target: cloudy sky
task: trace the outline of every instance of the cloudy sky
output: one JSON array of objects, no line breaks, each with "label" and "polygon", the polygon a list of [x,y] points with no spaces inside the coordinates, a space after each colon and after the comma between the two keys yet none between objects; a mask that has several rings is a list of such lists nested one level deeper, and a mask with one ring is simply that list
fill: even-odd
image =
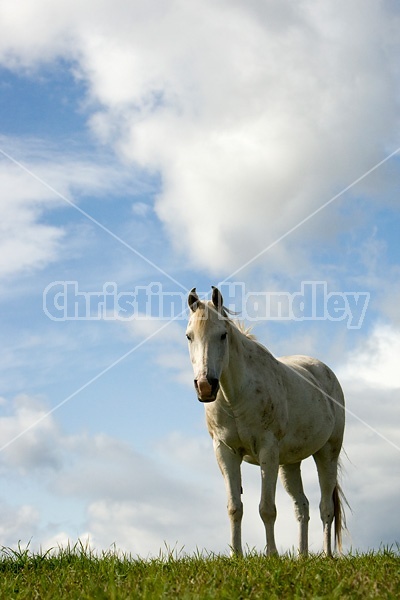
[{"label": "cloudy sky", "polygon": [[[87,538],[95,549],[116,548],[146,557],[168,547],[227,552],[229,537],[224,488],[204,422],[204,410],[195,397],[184,332],[186,292],[194,286],[203,294],[219,283],[227,303],[253,325],[256,336],[276,355],[300,353],[314,355],[328,363],[341,379],[348,405],[342,484],[351,507],[346,548],[364,550],[400,542],[398,499],[400,488],[400,312],[399,200],[400,166],[399,92],[400,10],[392,0],[301,0],[295,3],[281,0],[126,1],[3,0],[0,7],[0,199],[2,208],[0,247],[1,334],[0,398],[1,545],[28,544],[35,550]],[[244,465],[244,544],[260,551],[264,546],[263,527],[258,515],[259,475],[257,468]],[[297,544],[297,529],[290,500],[278,485],[277,544],[283,552]],[[304,482],[312,506],[310,546],[316,553],[322,546],[317,479],[312,459],[304,462]],[[289,300],[280,313],[265,309],[268,298]]]}]

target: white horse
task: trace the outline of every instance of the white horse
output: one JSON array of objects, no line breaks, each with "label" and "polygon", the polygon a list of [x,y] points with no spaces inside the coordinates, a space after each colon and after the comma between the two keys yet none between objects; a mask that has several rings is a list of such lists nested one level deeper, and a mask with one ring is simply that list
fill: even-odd
[{"label": "white horse", "polygon": [[242,555],[241,532],[242,506],[241,461],[261,466],[262,489],[259,511],[265,526],[267,547],[267,554],[278,554],[273,533],[276,516],[275,495],[278,470],[286,490],[294,501],[295,513],[300,525],[299,553],[306,556],[308,548],[309,503],[303,491],[300,466],[302,460],[312,455],[316,463],[321,491],[320,513],[323,525],[324,553],[332,556],[331,527],[334,520],[337,548],[341,551],[341,535],[344,522],[344,514],[341,500],[342,494],[338,481],[338,462],[344,431],[345,417],[343,392],[335,375],[325,364],[313,358],[295,355],[277,359],[264,347],[232,321],[223,305],[223,299],[218,289],[213,287],[212,301],[201,302],[194,287],[187,298],[191,313],[186,334],[195,377],[194,383],[198,399],[205,404],[206,419],[218,463],[225,481],[228,500],[227,508],[231,524],[231,551]]}]

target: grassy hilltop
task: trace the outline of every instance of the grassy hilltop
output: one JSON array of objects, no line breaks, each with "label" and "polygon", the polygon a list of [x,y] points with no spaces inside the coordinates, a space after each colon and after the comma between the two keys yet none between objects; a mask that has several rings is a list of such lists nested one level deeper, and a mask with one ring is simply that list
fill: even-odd
[{"label": "grassy hilltop", "polygon": [[388,549],[375,553],[348,555],[340,558],[328,559],[321,556],[311,556],[305,559],[296,559],[289,556],[270,558],[254,553],[244,558],[230,558],[226,556],[177,556],[172,553],[153,559],[146,560],[109,552],[97,555],[80,545],[72,549],[62,550],[52,554],[33,554],[26,550],[17,551],[4,548],[0,558],[0,598],[9,600],[38,598],[55,600],[62,598],[85,600],[104,599],[210,599],[313,598],[339,599],[346,598],[400,598],[400,555],[398,550]]}]

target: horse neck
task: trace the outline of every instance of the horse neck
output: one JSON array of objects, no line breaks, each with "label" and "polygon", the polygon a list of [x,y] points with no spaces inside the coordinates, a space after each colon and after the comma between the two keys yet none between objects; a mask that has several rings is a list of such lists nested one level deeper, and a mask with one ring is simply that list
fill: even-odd
[{"label": "horse neck", "polygon": [[228,334],[229,346],[229,360],[227,365],[222,372],[220,380],[222,390],[227,399],[233,399],[237,391],[241,389],[244,383],[246,374],[247,366],[246,346],[255,342],[251,340],[234,325],[230,323],[230,330]]},{"label": "horse neck", "polygon": [[257,341],[248,337],[232,324],[230,326],[231,330],[228,334],[229,344],[229,361],[222,373],[220,379],[221,388],[225,397],[229,402],[239,398],[243,391],[248,385],[253,373],[254,375],[255,362],[260,354],[260,348],[265,361],[266,358],[268,378],[272,385],[275,378],[281,380],[285,378],[285,374],[286,368],[272,355],[270,351]]}]

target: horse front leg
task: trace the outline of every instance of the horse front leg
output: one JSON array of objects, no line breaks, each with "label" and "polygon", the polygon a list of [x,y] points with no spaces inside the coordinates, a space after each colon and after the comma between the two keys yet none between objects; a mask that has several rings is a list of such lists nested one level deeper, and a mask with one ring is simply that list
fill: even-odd
[{"label": "horse front leg", "polygon": [[241,499],[242,488],[241,479],[241,473],[240,469],[242,458],[222,443],[218,441],[214,443],[214,450],[220,470],[224,478],[227,496],[227,508],[230,521],[231,531],[231,554],[242,555],[241,529],[241,525],[243,513],[243,505]]},{"label": "horse front leg", "polygon": [[261,471],[261,480],[262,484],[259,511],[265,527],[267,548],[267,555],[278,555],[275,540],[274,528],[277,513],[275,501],[276,485],[279,468],[279,453],[277,443],[265,447],[260,451],[259,460]]}]

